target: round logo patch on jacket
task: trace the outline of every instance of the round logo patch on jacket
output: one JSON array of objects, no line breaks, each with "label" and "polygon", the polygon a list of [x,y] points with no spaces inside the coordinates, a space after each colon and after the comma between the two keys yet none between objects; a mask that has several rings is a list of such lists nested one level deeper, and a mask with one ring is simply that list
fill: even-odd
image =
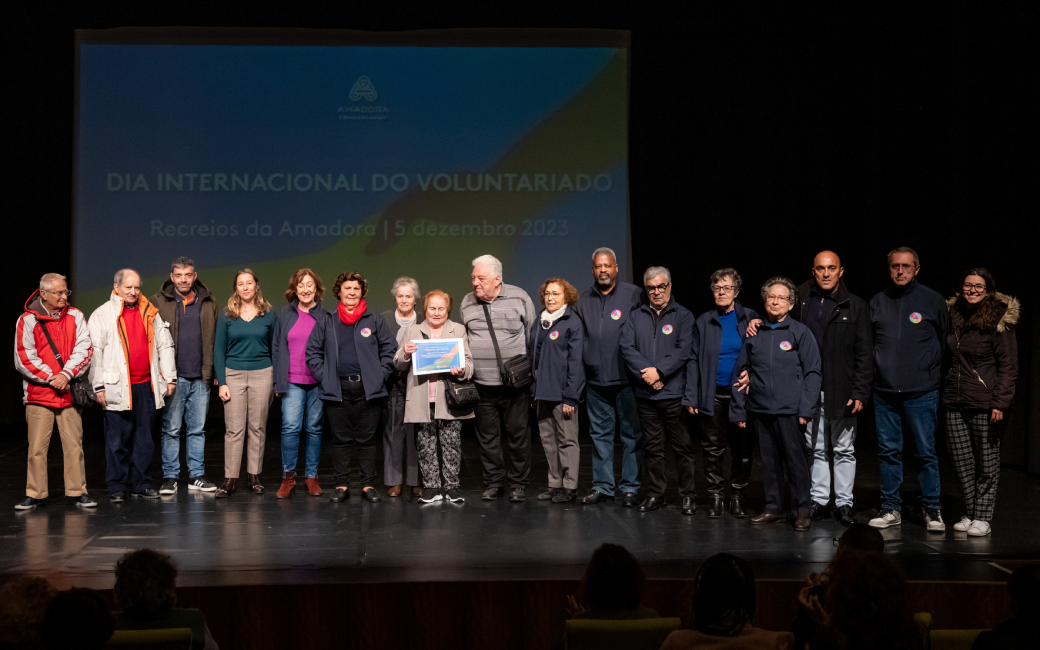
[{"label": "round logo patch on jacket", "polygon": [[784,340],[779,345],[780,349],[784,351],[788,351],[792,349],[792,345],[790,341]]},{"label": "round logo patch on jacket", "polygon": [[559,331],[557,330],[553,330],[549,335],[550,340],[556,340],[559,336]]},{"label": "round logo patch on jacket", "polygon": [[920,323],[923,319],[922,315],[916,311],[909,315],[909,319],[912,323],[916,324]]},{"label": "round logo patch on jacket", "polygon": [[613,320],[619,320],[622,315],[622,314],[621,310],[616,309],[612,311],[610,315]]},{"label": "round logo patch on jacket", "polygon": [[370,328],[364,328],[360,330],[361,337],[366,337],[366,338],[370,336],[372,332]]},{"label": "round logo patch on jacket", "polygon": [[662,330],[661,330],[663,334],[667,335],[671,334],[673,330],[673,326],[671,324],[667,324],[662,327]]}]

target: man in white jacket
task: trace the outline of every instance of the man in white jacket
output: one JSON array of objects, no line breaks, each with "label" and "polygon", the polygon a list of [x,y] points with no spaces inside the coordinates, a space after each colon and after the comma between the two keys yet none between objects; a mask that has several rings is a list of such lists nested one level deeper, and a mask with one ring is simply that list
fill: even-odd
[{"label": "man in white jacket", "polygon": [[88,323],[94,350],[89,376],[99,404],[105,409],[104,426],[106,449],[106,478],[112,503],[123,503],[127,489],[136,497],[155,499],[160,495],[152,488],[150,470],[154,448],[151,432],[156,410],[164,406],[164,397],[171,395],[176,387],[175,353],[172,338],[156,307],[141,295],[139,274],[129,268],[116,272],[112,298],[93,312]]}]

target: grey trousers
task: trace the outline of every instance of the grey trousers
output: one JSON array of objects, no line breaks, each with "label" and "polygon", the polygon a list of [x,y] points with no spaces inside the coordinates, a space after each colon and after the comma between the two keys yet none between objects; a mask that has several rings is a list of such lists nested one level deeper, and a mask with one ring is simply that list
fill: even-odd
[{"label": "grey trousers", "polygon": [[579,460],[578,431],[578,414],[576,409],[569,419],[564,419],[562,402],[550,402],[539,400],[536,403],[539,432],[548,463],[548,488],[565,488],[576,491]]},{"label": "grey trousers", "polygon": [[383,430],[384,484],[390,486],[405,484],[415,487],[419,486],[419,465],[415,434],[415,425],[404,423],[405,393],[395,388],[390,393],[384,415],[385,422]]}]

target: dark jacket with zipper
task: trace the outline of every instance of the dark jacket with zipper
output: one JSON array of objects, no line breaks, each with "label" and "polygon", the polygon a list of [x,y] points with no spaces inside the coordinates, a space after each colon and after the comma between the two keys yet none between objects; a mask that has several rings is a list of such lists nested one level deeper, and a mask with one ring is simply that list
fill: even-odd
[{"label": "dark jacket with zipper", "polygon": [[949,328],[950,318],[945,299],[938,293],[920,284],[914,279],[904,287],[893,286],[874,296],[870,302],[870,315],[873,330],[874,390],[887,393],[921,393],[939,389],[940,382],[942,350]]},{"label": "dark jacket with zipper", "polygon": [[[354,325],[354,341],[361,372],[362,382],[368,400],[387,397],[386,383],[392,371],[393,358],[398,346],[396,341],[384,319],[369,308]],[[339,349],[337,330],[338,312],[334,310],[322,313],[308,339],[306,351],[306,364],[321,387],[319,397],[325,401],[343,401],[338,369]],[[368,337],[362,333],[368,329]]]},{"label": "dark jacket with zipper", "polygon": [[619,349],[621,330],[633,312],[638,309],[643,300],[643,290],[636,286],[619,280],[610,292],[604,296],[594,285],[581,295],[573,309],[584,325],[583,361],[588,384],[598,386],[628,386],[628,376]]},{"label": "dark jacket with zipper", "polygon": [[[200,316],[202,351],[202,377],[203,385],[210,386],[215,378],[214,363],[214,349],[218,311],[215,298],[204,284],[197,280],[192,287],[200,304]],[[161,319],[169,324],[169,329],[175,348],[177,343],[180,312],[175,294],[176,290],[172,280],[167,280],[162,286],[161,291],[151,296],[148,301],[157,308]]]},{"label": "dark jacket with zipper", "polygon": [[[1015,327],[1019,319],[1020,307],[1018,299],[997,292],[994,297],[1001,305],[991,322],[953,325],[947,338],[949,364],[943,396],[944,405],[951,408],[1007,411],[1012,405],[1018,371],[1018,354]],[[955,309],[955,296],[947,301],[951,310]]]},{"label": "dark jacket with zipper", "polygon": [[[723,333],[717,309],[711,309],[695,319],[690,358],[686,367],[686,385],[683,405],[697,409],[703,415],[713,416],[717,384],[716,379]],[[735,300],[734,309],[737,320],[737,329],[743,342],[747,338],[746,331],[749,321],[761,318],[755,311],[744,307]]]},{"label": "dark jacket with zipper", "polygon": [[[285,394],[288,390],[288,377],[290,362],[290,357],[287,339],[288,335],[299,319],[298,307],[299,301],[295,300],[279,309],[273,330],[271,348],[275,388],[274,393]],[[316,323],[328,313],[321,301],[317,301],[308,313],[315,319]]]},{"label": "dark jacket with zipper", "polygon": [[[622,329],[619,341],[620,351],[636,398],[653,400],[680,399],[684,397],[685,381],[685,368],[689,357],[693,332],[694,317],[690,311],[681,306],[672,299],[658,315],[649,304],[643,304],[632,313]],[[656,368],[664,384],[662,390],[655,390],[642,379],[641,370],[650,367]]]},{"label": "dark jacket with zipper", "polygon": [[[865,404],[870,396],[873,377],[872,330],[869,307],[863,299],[849,293],[843,281],[839,281],[833,295],[833,302],[823,299],[824,304],[833,305],[820,349],[822,369],[822,391],[825,396],[825,418],[832,419],[850,417],[852,406],[847,404],[849,400],[858,400]],[[820,300],[821,296],[816,291],[815,281],[811,280],[797,287],[797,301],[792,313],[793,317],[804,324],[809,300]]]},{"label": "dark jacket with zipper", "polygon": [[730,422],[747,422],[747,412],[771,415],[794,415],[806,418],[813,416],[821,385],[821,363],[815,338],[808,327],[789,316],[775,325],[764,321],[760,326],[757,334],[745,341],[734,367],[733,378],[738,377],[743,370],[748,370],[750,383],[747,391],[734,391],[730,407]]},{"label": "dark jacket with zipper", "polygon": [[539,344],[540,333],[544,330],[539,322],[532,327],[528,343],[532,365],[534,381],[531,392],[534,399],[550,402],[561,402],[574,407],[580,401],[586,378],[582,359],[584,335],[582,322],[569,305],[567,309],[552,325]]}]

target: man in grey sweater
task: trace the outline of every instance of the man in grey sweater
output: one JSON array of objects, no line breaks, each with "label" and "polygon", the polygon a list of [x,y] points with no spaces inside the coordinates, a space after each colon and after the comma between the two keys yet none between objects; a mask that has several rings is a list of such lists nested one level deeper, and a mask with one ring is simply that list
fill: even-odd
[{"label": "man in grey sweater", "polygon": [[[480,398],[474,410],[476,428],[486,488],[482,496],[483,500],[495,500],[504,493],[504,483],[508,483],[510,501],[525,501],[531,465],[531,435],[528,427],[529,387],[515,388],[504,385],[488,322],[490,317],[503,361],[518,355],[526,355],[528,334],[538,318],[534,305],[528,294],[518,287],[502,283],[502,263],[490,254],[474,259],[471,280],[474,290],[463,298],[460,308],[460,317],[467,330],[474,366],[474,378]],[[501,442],[504,436],[510,462],[507,467]]]}]

